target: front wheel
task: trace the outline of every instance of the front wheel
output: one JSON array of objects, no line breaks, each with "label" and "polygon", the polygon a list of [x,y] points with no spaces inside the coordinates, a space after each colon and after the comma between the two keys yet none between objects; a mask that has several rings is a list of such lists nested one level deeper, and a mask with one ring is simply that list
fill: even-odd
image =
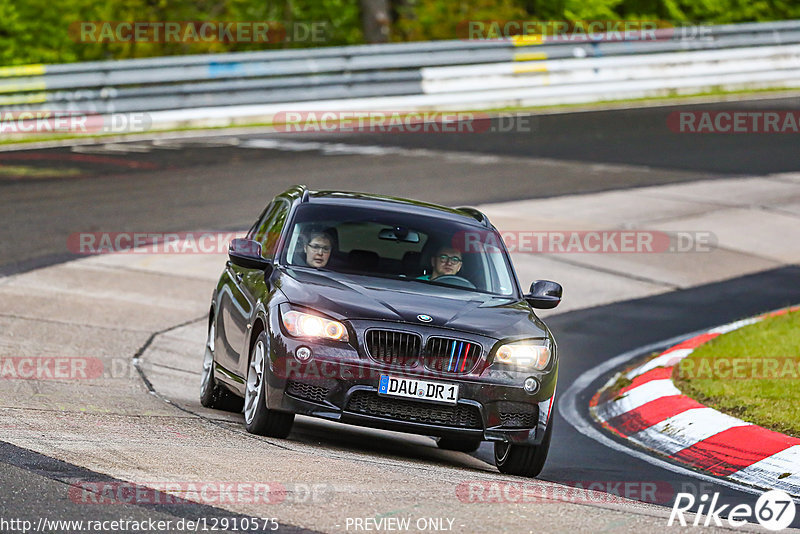
[{"label": "front wheel", "polygon": [[250,433],[279,438],[285,438],[289,435],[294,419],[294,413],[278,412],[267,408],[266,401],[266,387],[265,382],[266,378],[268,338],[266,332],[261,332],[251,352],[248,369],[244,407],[245,424],[246,430]]},{"label": "front wheel", "polygon": [[545,463],[549,449],[551,439],[553,423],[553,415],[546,430],[541,444],[535,446],[512,444],[504,442],[496,442],[494,446],[495,465],[501,473],[529,477],[537,477],[541,472]]}]

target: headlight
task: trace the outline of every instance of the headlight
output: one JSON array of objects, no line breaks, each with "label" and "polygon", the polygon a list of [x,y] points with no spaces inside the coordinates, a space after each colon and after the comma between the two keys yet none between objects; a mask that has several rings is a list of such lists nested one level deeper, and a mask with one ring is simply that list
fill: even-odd
[{"label": "headlight", "polygon": [[282,324],[290,335],[298,337],[315,337],[347,342],[348,340],[347,330],[342,323],[314,315],[293,310],[282,313]]},{"label": "headlight", "polygon": [[500,346],[496,353],[495,361],[501,363],[539,370],[544,370],[550,361],[551,353],[549,346],[540,341],[526,341],[510,343]]}]

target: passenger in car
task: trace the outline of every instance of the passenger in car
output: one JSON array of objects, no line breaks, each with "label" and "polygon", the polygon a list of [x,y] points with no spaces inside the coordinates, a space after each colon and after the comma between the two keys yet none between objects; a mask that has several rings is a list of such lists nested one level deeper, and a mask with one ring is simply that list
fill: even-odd
[{"label": "passenger in car", "polygon": [[431,263],[433,270],[431,274],[418,277],[417,280],[434,280],[440,276],[451,275],[457,275],[461,268],[463,263],[461,251],[455,248],[449,247],[441,247],[431,259]]}]

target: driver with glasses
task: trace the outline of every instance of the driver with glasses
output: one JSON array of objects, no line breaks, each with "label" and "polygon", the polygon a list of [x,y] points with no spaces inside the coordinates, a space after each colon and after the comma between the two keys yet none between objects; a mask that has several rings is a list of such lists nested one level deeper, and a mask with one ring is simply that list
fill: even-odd
[{"label": "driver with glasses", "polygon": [[418,277],[417,280],[434,280],[439,277],[449,275],[457,275],[461,268],[463,263],[461,251],[455,248],[449,247],[441,247],[431,259],[431,264],[434,270],[431,274]]},{"label": "driver with glasses", "polygon": [[331,237],[328,233],[315,231],[306,235],[304,248],[305,256],[304,260],[307,266],[313,267],[319,269],[325,267],[330,259],[333,241]]}]

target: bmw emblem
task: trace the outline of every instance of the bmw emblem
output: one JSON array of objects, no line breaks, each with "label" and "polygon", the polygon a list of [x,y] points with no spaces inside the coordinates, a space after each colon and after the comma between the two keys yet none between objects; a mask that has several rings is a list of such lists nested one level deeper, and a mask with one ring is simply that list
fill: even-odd
[{"label": "bmw emblem", "polygon": [[432,321],[433,320],[431,316],[424,314],[420,314],[416,316],[419,321],[427,323]]}]

